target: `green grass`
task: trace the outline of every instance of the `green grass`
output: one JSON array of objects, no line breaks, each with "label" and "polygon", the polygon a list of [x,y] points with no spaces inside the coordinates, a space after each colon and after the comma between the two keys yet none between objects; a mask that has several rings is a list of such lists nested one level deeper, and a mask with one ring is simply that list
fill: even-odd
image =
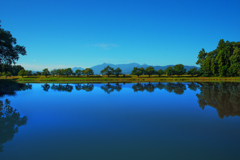
[{"label": "green grass", "polygon": [[[122,77],[123,76],[118,77],[114,76],[106,77],[108,76],[88,76],[90,77],[85,76],[75,77],[77,76],[73,76],[65,77],[67,76],[55,77],[50,76],[46,77],[44,76],[40,76],[20,77],[16,76],[12,77],[8,77],[8,79],[16,80],[18,82],[26,82],[24,83],[31,82],[45,83],[48,82],[82,82],[110,82],[216,82],[220,81],[235,82],[239,81],[240,83],[240,77],[201,77],[181,76],[180,77],[174,76],[169,77],[167,76],[163,76],[159,77],[154,75],[150,77],[146,75],[143,75],[139,77],[132,75],[134,76],[128,76]],[[6,77],[1,77],[2,81]]]}]

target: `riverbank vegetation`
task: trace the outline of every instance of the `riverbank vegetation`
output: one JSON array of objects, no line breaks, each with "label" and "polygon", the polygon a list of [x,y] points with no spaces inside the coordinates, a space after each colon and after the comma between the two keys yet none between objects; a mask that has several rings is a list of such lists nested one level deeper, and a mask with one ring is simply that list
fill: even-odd
[{"label": "riverbank vegetation", "polygon": [[[15,65],[17,60],[19,59],[19,55],[26,55],[26,51],[24,46],[18,45],[16,38],[12,37],[11,33],[1,28],[0,25],[0,75],[1,79],[14,79],[14,78],[18,81],[120,81],[124,79],[124,81],[156,81],[167,80],[171,81],[178,80],[176,81],[187,80],[191,81],[200,80],[228,80],[230,79],[239,80],[240,72],[240,42],[232,42],[226,41],[226,42],[222,39],[220,40],[216,49],[207,53],[203,48],[199,53],[197,63],[195,64],[200,65],[200,69],[194,68],[187,71],[182,64],[178,64],[172,67],[171,66],[162,71],[162,69],[156,70],[151,66],[146,68],[142,68],[134,67],[130,76],[123,73],[121,68],[117,68],[115,69],[109,66],[105,67],[101,72],[101,75],[94,75],[93,69],[89,68],[82,70],[77,69],[75,72],[70,68],[49,70],[48,68],[44,68],[41,72],[34,72],[34,73],[30,70],[25,70],[21,65]],[[222,78],[224,77],[234,77],[232,78]],[[210,78],[202,78],[204,77],[212,77]]]}]

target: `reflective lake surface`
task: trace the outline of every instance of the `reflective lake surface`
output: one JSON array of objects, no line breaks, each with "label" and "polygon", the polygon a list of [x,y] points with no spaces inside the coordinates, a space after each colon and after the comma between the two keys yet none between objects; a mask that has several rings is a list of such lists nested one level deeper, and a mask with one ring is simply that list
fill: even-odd
[{"label": "reflective lake surface", "polygon": [[0,159],[3,160],[64,160],[77,160],[81,159],[86,160],[90,159],[119,160],[127,159],[134,160],[185,159],[193,160],[214,159],[220,160],[223,159],[239,159],[240,155],[240,83],[133,83],[129,84],[117,83],[109,83],[107,84],[17,84],[4,88],[0,88]]}]

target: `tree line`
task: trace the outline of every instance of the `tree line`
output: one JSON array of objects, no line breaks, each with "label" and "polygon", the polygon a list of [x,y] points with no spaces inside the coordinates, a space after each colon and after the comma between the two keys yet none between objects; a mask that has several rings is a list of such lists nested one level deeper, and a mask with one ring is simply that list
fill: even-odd
[{"label": "tree line", "polygon": [[[225,41],[221,39],[218,44],[217,48],[211,52],[207,52],[203,49],[199,52],[198,57],[196,64],[200,65],[200,69],[194,68],[186,72],[186,70],[182,64],[178,64],[173,67],[169,67],[164,70],[155,71],[153,67],[142,68],[134,67],[131,74],[139,76],[145,74],[150,76],[155,74],[160,76],[164,74],[170,76],[175,75],[179,76],[185,74],[201,76],[205,77],[216,76],[225,77],[236,76],[240,76],[240,42],[233,42]],[[3,29],[0,24],[0,76],[5,76],[6,78],[11,75],[15,76],[18,75],[22,76],[39,75],[45,75],[46,77],[49,75],[59,75],[57,76],[65,75],[69,76],[70,75],[85,75],[89,76],[95,74],[91,68],[87,68],[84,70],[76,70],[74,73],[71,68],[63,69],[55,69],[50,71],[46,68],[41,72],[33,73],[29,70],[24,70],[23,66],[11,66],[19,59],[19,55],[26,55],[26,48],[23,46],[17,44],[17,39],[12,36],[11,32]],[[112,67],[108,66],[101,71],[101,74],[109,76],[111,75],[115,75],[118,77],[123,71],[119,68],[113,69]]]},{"label": "tree line", "polygon": [[223,77],[238,76],[240,75],[240,42],[232,42],[226,41],[226,42],[222,39],[221,39],[218,44],[217,48],[214,50],[208,53],[203,49],[199,52],[198,59],[196,63],[196,64],[201,66],[199,71],[200,75],[204,77],[217,76]]},{"label": "tree line", "polygon": [[[186,70],[182,64],[178,64],[173,67],[169,67],[164,70],[161,69],[157,71],[151,66],[146,68],[147,69],[142,68],[134,67],[132,71],[131,75],[137,75],[138,77],[141,75],[149,75],[149,77],[152,75],[159,75],[159,77],[164,74],[168,75],[169,76],[175,75],[180,76],[180,75],[189,74],[193,76],[199,74],[197,68],[190,69],[187,73]],[[76,76],[85,75],[89,76],[90,75],[94,75],[94,71],[90,68],[87,68],[83,70],[78,69],[74,72],[71,68],[61,69],[54,69],[50,71],[49,72],[48,68],[44,68],[42,72],[32,73],[32,71],[23,69],[18,72],[18,75],[23,77],[24,76],[32,76],[43,75],[46,77],[50,75],[55,76],[59,76],[57,77],[64,76]],[[108,65],[108,66],[104,68],[101,72],[102,75],[106,75],[109,77],[110,75],[114,75],[117,77],[123,74],[123,76],[125,76],[126,75],[121,72],[123,71],[119,68],[114,69]]]}]

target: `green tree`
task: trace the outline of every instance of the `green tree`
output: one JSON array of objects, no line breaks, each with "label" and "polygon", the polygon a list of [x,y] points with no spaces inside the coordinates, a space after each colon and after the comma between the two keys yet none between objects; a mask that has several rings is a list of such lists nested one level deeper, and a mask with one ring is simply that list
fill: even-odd
[{"label": "green tree", "polygon": [[179,78],[179,75],[182,75],[186,73],[186,70],[182,64],[178,64],[174,66],[174,72]]},{"label": "green tree", "polygon": [[41,74],[41,72],[36,72],[36,73],[39,77]]},{"label": "green tree", "polygon": [[91,68],[87,68],[83,70],[82,73],[88,76],[90,75],[94,75],[94,73],[92,69]]},{"label": "green tree", "polygon": [[159,75],[159,77],[164,74],[164,71],[161,69],[160,69],[155,73]]},{"label": "green tree", "polygon": [[13,37],[10,31],[5,30],[2,28],[0,28],[0,62],[0,66],[4,65],[8,65],[15,64],[18,59],[19,59],[19,55],[26,55],[26,51],[24,46],[21,46],[17,44],[17,39]]},{"label": "green tree", "polygon": [[116,68],[114,71],[114,74],[118,77],[121,73],[122,75],[122,70],[120,68]]},{"label": "green tree", "polygon": [[52,69],[54,70],[51,70],[51,74],[53,77],[57,74],[57,70],[56,69]]},{"label": "green tree", "polygon": [[0,76],[1,78],[2,74],[0,71]]},{"label": "green tree", "polygon": [[240,49],[237,47],[235,47],[235,48],[232,55],[230,57],[230,66],[228,72],[229,70],[229,75],[232,76],[239,76],[240,74]]},{"label": "green tree", "polygon": [[150,66],[148,67],[144,70],[147,75],[149,75],[149,77],[153,74],[155,73],[154,67]]},{"label": "green tree", "polygon": [[66,74],[68,78],[68,75],[72,75],[73,73],[72,69],[71,68],[67,68],[66,70],[65,68],[65,76]]},{"label": "green tree", "polygon": [[108,65],[108,66],[104,68],[101,72],[101,74],[106,75],[108,75],[109,78],[109,75],[113,75],[114,73],[114,69]]},{"label": "green tree", "polygon": [[10,73],[14,76],[17,76],[19,71],[23,69],[25,69],[20,65],[5,65],[7,64],[4,65],[1,67],[3,71],[7,71],[12,72]]},{"label": "green tree", "polygon": [[59,78],[61,74],[62,76],[62,72],[61,69],[57,69],[56,72],[56,73],[58,76]]},{"label": "green tree", "polygon": [[191,69],[187,72],[188,75],[192,75],[193,76],[199,73],[198,72],[198,71],[196,67]]},{"label": "green tree", "polygon": [[174,74],[174,70],[171,66],[169,67],[164,70],[165,74],[168,74],[166,75],[170,76]]},{"label": "green tree", "polygon": [[134,67],[131,74],[133,75],[137,75],[138,77],[144,73],[144,68],[142,67],[143,68]]},{"label": "green tree", "polygon": [[23,76],[22,77],[26,75],[26,73],[25,69],[23,69],[19,71],[18,74],[19,76]]},{"label": "green tree", "polygon": [[26,70],[26,74],[28,77],[32,75],[32,71],[30,70]]},{"label": "green tree", "polygon": [[75,73],[79,78],[79,75],[83,74],[81,73],[83,72],[79,69],[78,68],[75,72]]},{"label": "green tree", "polygon": [[200,72],[199,74],[203,76],[219,76],[224,77],[231,76],[235,76],[239,75],[240,65],[240,56],[239,54],[240,42],[232,42],[226,41],[226,42],[222,39],[221,39],[218,44],[217,48],[214,50],[208,53],[203,50],[199,52],[198,60],[196,64],[200,64]]},{"label": "green tree", "polygon": [[9,77],[12,75],[8,70],[7,72],[3,72],[2,75],[5,76],[6,80],[8,76]]},{"label": "green tree", "polygon": [[43,68],[42,76],[43,74],[46,78],[49,74],[50,76],[50,73],[48,69],[49,68],[45,68],[44,70]]}]

